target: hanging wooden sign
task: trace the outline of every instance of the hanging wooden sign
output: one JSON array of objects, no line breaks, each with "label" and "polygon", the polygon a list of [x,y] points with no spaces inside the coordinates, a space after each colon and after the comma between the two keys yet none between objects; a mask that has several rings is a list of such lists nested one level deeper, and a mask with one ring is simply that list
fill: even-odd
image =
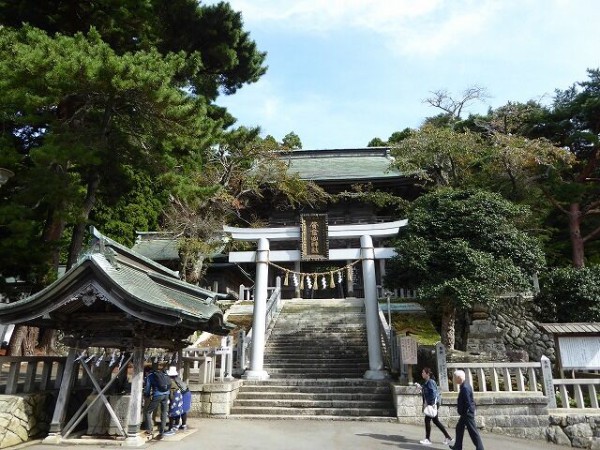
[{"label": "hanging wooden sign", "polygon": [[329,255],[328,228],[327,214],[305,214],[300,216],[301,222],[301,259],[305,261],[312,261],[329,260]]}]

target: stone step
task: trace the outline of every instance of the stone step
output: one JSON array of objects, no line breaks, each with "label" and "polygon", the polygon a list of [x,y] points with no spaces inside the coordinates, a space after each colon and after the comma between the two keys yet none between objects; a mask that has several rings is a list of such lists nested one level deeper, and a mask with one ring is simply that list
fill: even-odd
[{"label": "stone step", "polygon": [[294,369],[270,367],[266,368],[265,369],[271,377],[276,378],[284,377],[289,378],[293,377],[300,378],[313,378],[317,379],[328,378],[345,378],[362,376],[368,369],[367,364],[363,367],[345,368],[336,370],[326,369],[328,370],[322,369],[323,370],[309,368],[301,369]]},{"label": "stone step", "polygon": [[340,357],[344,357],[351,356],[357,353],[362,354],[366,353],[368,348],[366,344],[357,344],[353,346],[333,347],[317,346],[285,344],[279,345],[267,345],[265,348],[265,354],[291,354],[308,355],[312,354],[325,355],[332,355],[330,356],[340,355]]},{"label": "stone step", "polygon": [[300,339],[302,338],[280,338],[268,339],[266,346],[289,346],[296,345],[294,346],[310,345],[325,348],[335,348],[354,347],[358,345],[367,345],[367,336],[357,336],[355,337],[342,338],[338,337],[308,338]]},{"label": "stone step", "polygon": [[359,367],[363,369],[368,366],[368,361],[358,364],[324,365],[310,365],[304,364],[286,365],[279,362],[271,362],[267,365],[266,363],[264,366],[274,373],[279,373],[286,370],[290,373],[300,373],[308,371],[317,372],[327,372],[336,373],[342,371],[354,371],[351,369]]},{"label": "stone step", "polygon": [[280,356],[285,355],[293,356],[295,354],[305,357],[315,354],[319,357],[325,356],[345,358],[354,356],[359,357],[362,355],[367,354],[368,347],[365,345],[358,345],[350,347],[335,348],[317,347],[313,348],[309,347],[294,347],[290,345],[288,346],[274,346],[265,348],[265,355],[276,355]]},{"label": "stone step", "polygon": [[274,323],[280,331],[291,331],[299,329],[306,330],[327,330],[342,331],[348,329],[350,330],[360,328],[361,326],[365,327],[365,319],[358,318],[339,322],[323,322],[319,323],[311,320],[310,322],[301,322],[296,320],[282,319],[280,318]]},{"label": "stone step", "polygon": [[326,421],[330,422],[335,421],[345,421],[368,422],[386,422],[395,423],[399,420],[393,416],[345,416],[341,415],[337,416],[329,415],[284,415],[248,414],[231,414],[227,417],[230,419],[244,420],[242,419],[253,420],[303,420]]},{"label": "stone step", "polygon": [[271,377],[267,380],[245,380],[239,391],[229,417],[240,418],[244,417],[276,419],[280,418],[326,420],[395,420],[395,414],[389,382],[383,381],[364,380],[361,376],[369,369],[367,338],[363,300],[312,300],[286,301],[269,334],[265,348],[264,368]]},{"label": "stone step", "polygon": [[342,359],[363,358],[367,358],[368,354],[367,349],[358,348],[356,349],[349,349],[343,352],[338,352],[325,350],[311,351],[299,351],[280,349],[269,349],[265,354],[265,358],[275,359],[273,358],[285,359],[289,358],[310,359],[310,358],[319,359],[327,358],[332,359]]},{"label": "stone step", "polygon": [[348,330],[344,332],[339,330],[311,329],[294,328],[293,330],[287,330],[283,331],[275,329],[270,333],[274,336],[299,337],[314,337],[331,336],[350,337],[356,335],[366,335],[365,325],[360,327],[356,327],[355,331]]},{"label": "stone step", "polygon": [[273,362],[263,364],[268,373],[280,373],[284,371],[289,371],[289,373],[301,373],[307,371],[330,373],[336,373],[341,371],[346,372],[353,372],[360,368],[361,371],[368,369],[368,362],[363,362],[356,364],[338,364],[334,365],[330,364],[314,365],[292,363]]},{"label": "stone step", "polygon": [[313,342],[330,343],[330,341],[340,344],[348,341],[350,342],[364,340],[362,341],[367,341],[367,334],[362,332],[347,334],[348,335],[319,333],[312,333],[293,335],[279,335],[271,333],[267,342],[272,341],[297,342]]},{"label": "stone step", "polygon": [[263,407],[241,406],[234,405],[231,409],[231,414],[256,415],[264,415],[269,417],[274,416],[316,416],[325,415],[330,416],[363,417],[370,416],[377,417],[393,417],[395,412],[393,407],[387,408],[315,408],[301,407],[297,408],[291,407]]},{"label": "stone step", "polygon": [[326,370],[312,369],[310,368],[301,370],[281,369],[274,367],[264,368],[272,378],[297,378],[308,379],[349,378],[353,378],[363,376],[366,371],[370,368],[366,365],[363,367],[358,367],[335,370]]},{"label": "stone step", "polygon": [[245,391],[237,395],[236,400],[287,400],[338,401],[353,401],[357,400],[372,401],[381,401],[389,403],[390,399],[390,391],[377,393],[367,393],[362,391],[356,392],[345,392],[333,393],[325,390],[321,392],[304,392],[270,391],[266,392],[262,391]]},{"label": "stone step", "polygon": [[243,389],[247,386],[295,386],[304,387],[309,386],[313,387],[318,386],[323,386],[332,388],[344,386],[345,387],[349,387],[353,386],[365,388],[375,388],[384,387],[390,390],[390,385],[389,381],[383,380],[368,380],[360,377],[343,380],[329,380],[325,379],[319,380],[289,380],[284,382],[278,381],[274,381],[269,379],[265,380],[244,380]]},{"label": "stone step", "polygon": [[271,348],[275,349],[282,348],[280,349],[297,348],[299,350],[303,348],[307,348],[308,346],[315,347],[319,349],[328,349],[332,351],[342,351],[346,349],[354,349],[358,347],[367,347],[367,343],[366,340],[346,341],[331,341],[326,342],[319,340],[284,340],[277,342],[272,341],[269,339],[265,346],[266,349]]},{"label": "stone step", "polygon": [[275,359],[265,358],[265,364],[275,365],[281,367],[308,367],[306,366],[315,367],[345,367],[360,364],[365,364],[369,362],[365,358],[357,358],[333,360],[324,358],[323,359],[309,358],[304,359],[300,358],[295,358],[283,359],[279,358]]},{"label": "stone step", "polygon": [[300,399],[281,398],[279,399],[248,399],[243,398],[235,400],[235,407],[245,407],[266,408],[270,409],[279,408],[289,408],[328,409],[381,409],[385,410],[391,406],[389,400],[385,401],[371,400],[328,400]]},{"label": "stone step", "polygon": [[[274,393],[274,395],[279,395],[283,393],[316,394],[347,394],[354,395],[363,393],[366,395],[389,394],[391,393],[389,385],[378,385],[374,386],[362,385],[333,385],[329,382],[316,385],[288,385],[284,382],[291,381],[296,381],[299,379],[279,380],[272,380],[272,384],[268,385],[250,385],[244,384],[243,388],[238,395],[243,395],[243,393],[259,393],[263,394],[270,393]],[[339,380],[329,380],[332,381],[341,381]]]}]

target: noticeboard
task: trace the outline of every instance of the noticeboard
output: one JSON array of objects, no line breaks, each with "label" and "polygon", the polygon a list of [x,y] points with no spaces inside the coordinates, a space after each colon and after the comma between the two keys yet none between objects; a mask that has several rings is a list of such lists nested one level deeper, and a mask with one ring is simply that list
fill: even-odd
[{"label": "noticeboard", "polygon": [[558,336],[558,342],[562,369],[573,369],[600,370],[600,336],[580,336],[576,337],[570,336]]},{"label": "noticeboard", "polygon": [[417,350],[418,346],[417,341],[413,338],[409,336],[397,336],[398,343],[401,353],[401,360],[402,364],[417,364]]},{"label": "noticeboard", "polygon": [[301,259],[304,261],[314,261],[329,260],[328,226],[327,214],[305,214],[300,216],[301,222]]}]

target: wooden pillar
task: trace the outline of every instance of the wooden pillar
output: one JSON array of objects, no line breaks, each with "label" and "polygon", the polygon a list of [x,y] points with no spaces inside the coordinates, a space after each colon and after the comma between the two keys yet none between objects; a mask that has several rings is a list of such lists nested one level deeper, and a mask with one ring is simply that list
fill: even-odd
[{"label": "wooden pillar", "polygon": [[142,409],[143,383],[144,345],[140,343],[135,345],[133,352],[133,358],[132,360],[133,370],[131,382],[131,394],[128,414],[127,441],[142,439],[137,436],[140,429]]},{"label": "wooden pillar", "polygon": [[68,404],[73,386],[79,367],[79,363],[75,361],[78,356],[78,347],[71,347],[69,351],[56,404],[49,430],[49,436],[56,436],[60,435],[65,422]]},{"label": "wooden pillar", "polygon": [[143,388],[143,377],[144,349],[143,345],[136,345],[133,350],[131,388],[131,401],[129,406],[128,417],[129,416],[127,434],[129,436],[138,432],[141,422],[141,411]]}]

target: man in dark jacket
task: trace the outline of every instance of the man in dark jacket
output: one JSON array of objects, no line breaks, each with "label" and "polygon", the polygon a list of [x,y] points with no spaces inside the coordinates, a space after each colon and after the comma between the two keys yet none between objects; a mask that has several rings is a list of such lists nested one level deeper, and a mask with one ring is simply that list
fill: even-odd
[{"label": "man in dark jacket", "polygon": [[159,437],[173,435],[174,431],[170,430],[166,430],[166,423],[167,419],[169,398],[171,382],[170,378],[164,371],[150,370],[146,378],[143,392],[146,399],[146,406],[144,412],[144,418],[146,431],[151,437],[153,433],[153,422],[152,417],[156,409],[160,406],[161,410],[161,418],[159,430]]},{"label": "man in dark jacket", "polygon": [[453,450],[462,450],[462,445],[465,427],[467,428],[471,439],[477,450],[484,450],[483,444],[475,422],[475,405],[472,388],[469,384],[465,382],[466,376],[464,371],[460,370],[456,370],[453,375],[454,383],[459,385],[460,387],[457,403],[457,410],[460,417],[456,427],[454,444],[449,447]]}]

